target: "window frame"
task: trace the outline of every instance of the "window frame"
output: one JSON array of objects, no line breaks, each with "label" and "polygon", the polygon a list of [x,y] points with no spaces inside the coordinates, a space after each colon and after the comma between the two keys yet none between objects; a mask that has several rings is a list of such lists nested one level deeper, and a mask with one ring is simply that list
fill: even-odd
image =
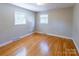
[{"label": "window frame", "polygon": [[[48,14],[40,14],[40,23],[43,24],[48,24]],[[46,19],[41,19],[44,18]]]},{"label": "window frame", "polygon": [[[21,12],[21,11],[15,11],[15,25],[23,25],[26,24],[26,14],[24,12]],[[21,18],[23,18],[21,19]],[[22,17],[21,16],[22,16]],[[20,19],[19,18],[20,18]],[[23,19],[24,18],[24,19]]]}]

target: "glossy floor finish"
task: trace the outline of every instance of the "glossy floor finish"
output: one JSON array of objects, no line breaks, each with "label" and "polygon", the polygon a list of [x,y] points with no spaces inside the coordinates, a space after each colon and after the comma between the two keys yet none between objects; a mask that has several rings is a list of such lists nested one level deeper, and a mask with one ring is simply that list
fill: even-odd
[{"label": "glossy floor finish", "polygon": [[0,55],[6,56],[4,55],[10,56],[8,55],[17,56],[77,56],[78,54],[75,46],[72,40],[70,39],[61,38],[53,36],[45,35],[46,34],[33,33],[33,34],[23,38],[14,42],[2,47],[0,47]]}]

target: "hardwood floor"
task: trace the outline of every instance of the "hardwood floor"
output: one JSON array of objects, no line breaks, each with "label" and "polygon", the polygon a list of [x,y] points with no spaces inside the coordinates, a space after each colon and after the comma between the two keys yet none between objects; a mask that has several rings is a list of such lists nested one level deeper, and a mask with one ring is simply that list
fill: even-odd
[{"label": "hardwood floor", "polygon": [[20,55],[23,54],[21,55],[32,56],[77,56],[78,54],[78,52],[72,40],[71,39],[67,39],[53,36],[46,35],[44,34],[35,33],[33,34],[28,36],[14,42],[9,44],[2,47],[0,47],[0,56],[12,56],[10,55],[14,56],[16,55]]}]

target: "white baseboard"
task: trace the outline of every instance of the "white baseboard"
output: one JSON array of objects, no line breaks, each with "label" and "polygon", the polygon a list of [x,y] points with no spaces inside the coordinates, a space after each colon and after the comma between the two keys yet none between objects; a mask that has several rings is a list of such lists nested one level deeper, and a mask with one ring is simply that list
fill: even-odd
[{"label": "white baseboard", "polygon": [[62,38],[73,39],[71,37],[63,36],[55,34],[45,33],[41,32],[37,32],[37,33],[48,34],[46,35],[56,36]]},{"label": "white baseboard", "polygon": [[73,41],[74,43],[79,54],[79,49],[74,39]]},{"label": "white baseboard", "polygon": [[13,42],[13,40],[12,40],[5,42],[1,44],[0,43],[0,47],[1,47]]},{"label": "white baseboard", "polygon": [[34,33],[34,32],[30,33],[29,33],[20,37],[21,38],[23,38],[30,35]]},{"label": "white baseboard", "polygon": [[[10,43],[15,42],[13,41],[15,40],[11,40],[7,41],[3,43],[0,44],[0,47],[4,46]],[[20,40],[18,39],[23,38],[32,34],[34,32],[24,35],[17,39],[15,41]]]}]

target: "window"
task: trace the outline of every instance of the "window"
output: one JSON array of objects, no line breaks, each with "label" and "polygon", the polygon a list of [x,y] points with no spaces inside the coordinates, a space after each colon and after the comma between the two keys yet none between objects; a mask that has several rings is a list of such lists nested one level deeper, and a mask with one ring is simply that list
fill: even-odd
[{"label": "window", "polygon": [[45,24],[49,23],[48,22],[48,15],[40,15],[40,23]]},{"label": "window", "polygon": [[26,17],[25,13],[21,12],[17,12],[19,11],[15,12],[15,25],[19,25],[26,24]]}]

